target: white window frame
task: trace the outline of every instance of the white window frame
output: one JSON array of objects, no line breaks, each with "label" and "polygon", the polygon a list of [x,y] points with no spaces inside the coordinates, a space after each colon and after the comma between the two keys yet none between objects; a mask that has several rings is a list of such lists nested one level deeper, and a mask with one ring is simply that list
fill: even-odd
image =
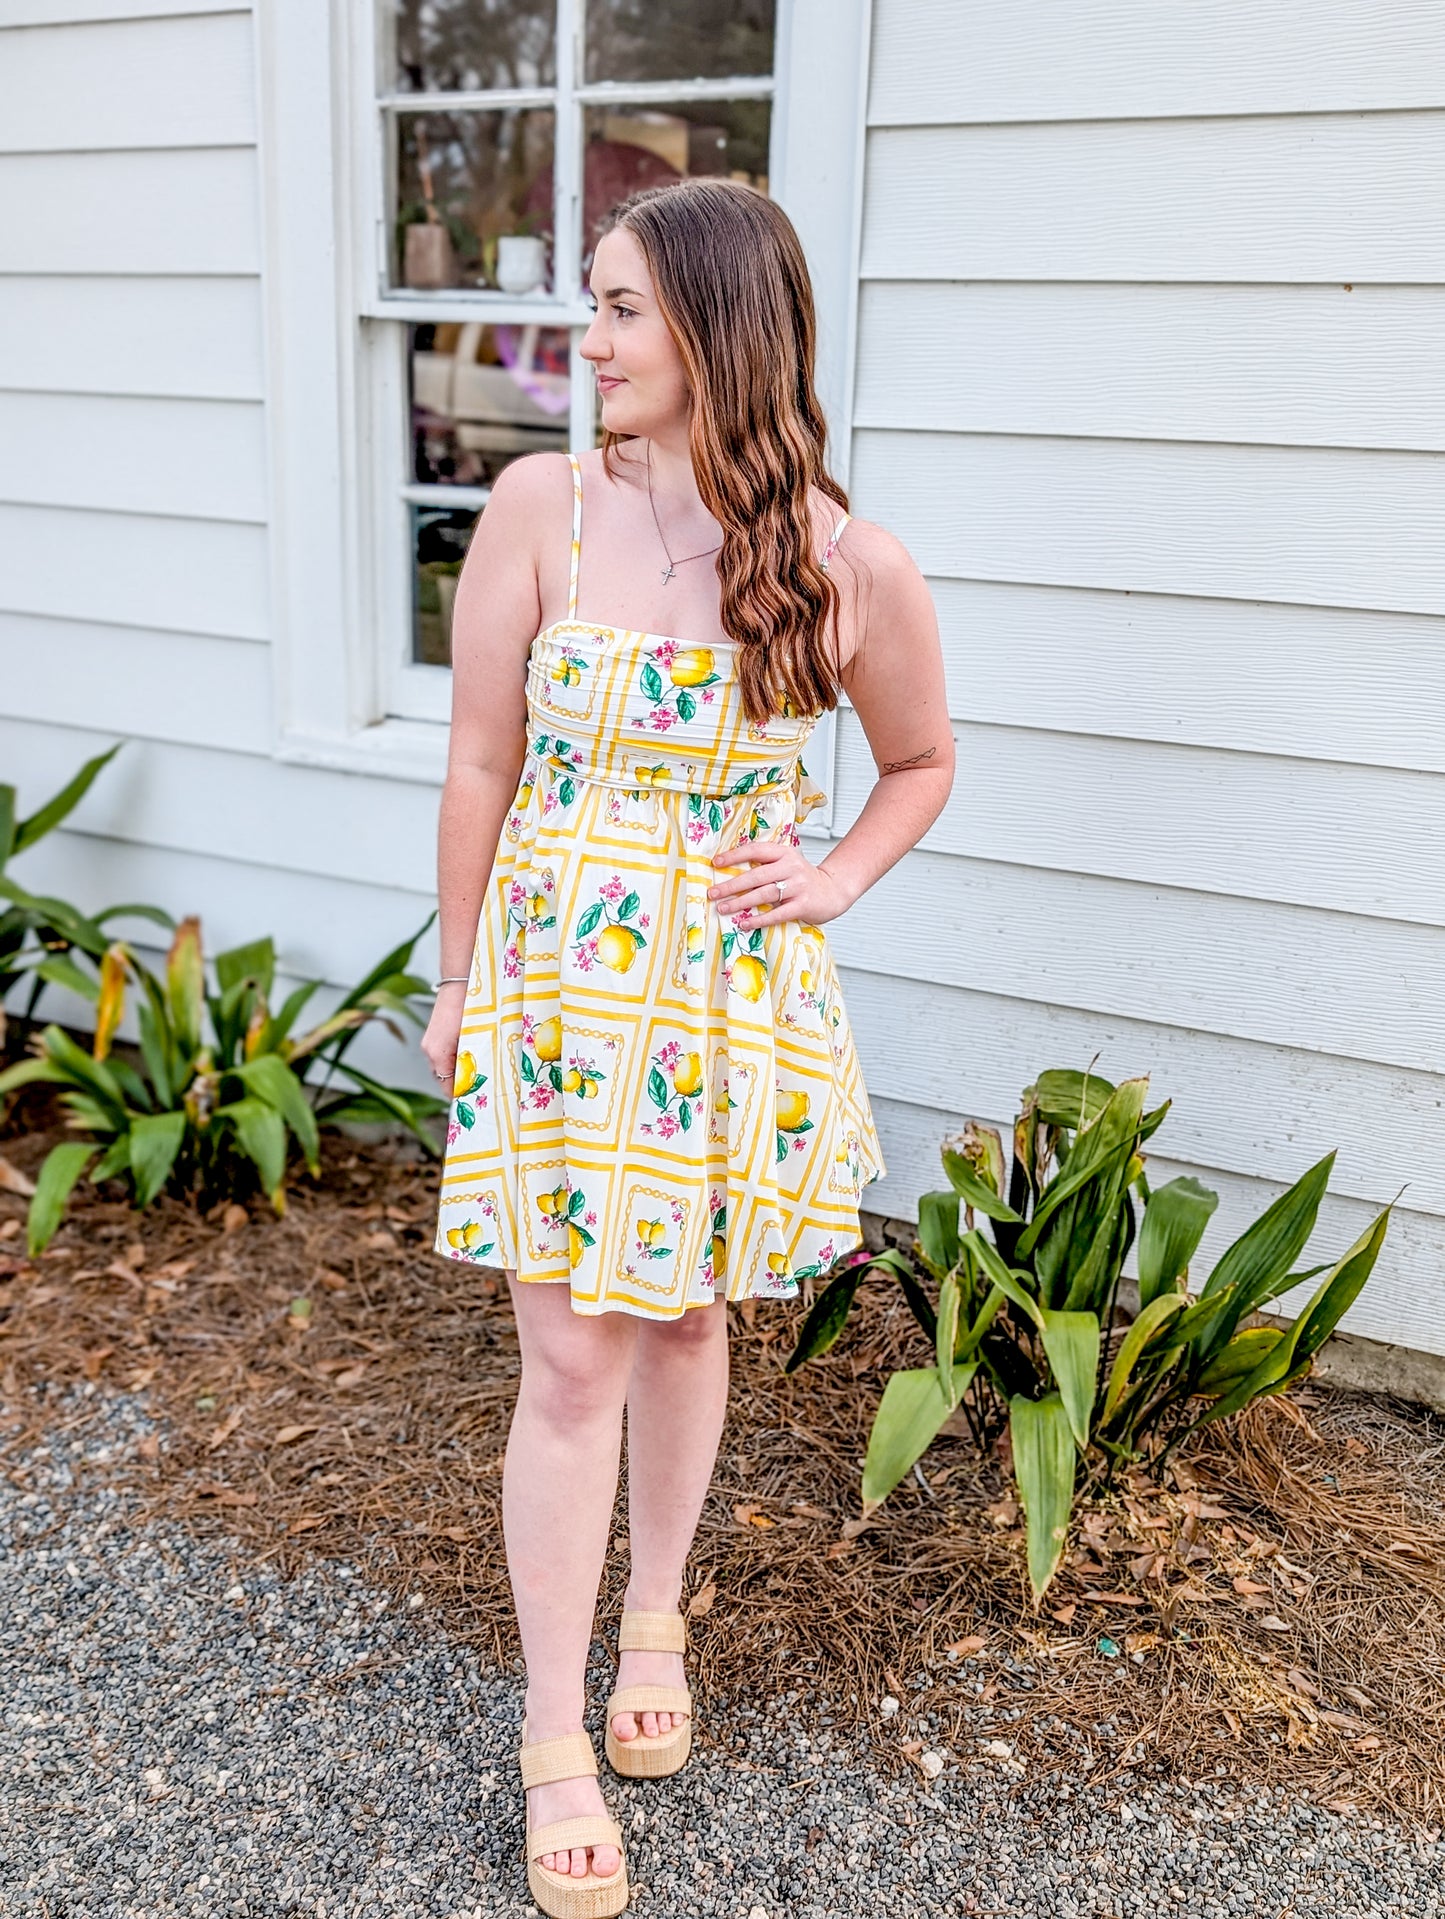
[{"label": "white window frame", "polygon": [[[376,83],[380,10],[369,0],[256,0],[266,341],[276,755],[283,760],[441,784],[445,771],[451,680],[447,669],[409,664],[412,624],[406,457],[406,327],[406,320],[466,318],[502,323],[545,315],[551,325],[585,324],[590,310],[566,289],[520,301],[482,290],[426,294],[386,290],[384,166]],[[848,476],[871,0],[778,0],[768,189],[798,227],[812,270],[819,320],[818,387],[830,428],[830,466],[845,485]],[[735,90],[726,83],[688,87],[669,84],[581,89],[583,100],[705,97]],[[806,754],[809,770],[833,794],[833,715],[822,716]],[[570,190],[554,253],[558,260],[580,258],[580,203]],[[578,116],[562,113],[556,127],[556,178],[571,183]],[[591,401],[590,382],[573,379],[573,437]],[[572,65],[574,46],[558,44],[558,86]],[[828,832],[831,800],[802,829]]]}]

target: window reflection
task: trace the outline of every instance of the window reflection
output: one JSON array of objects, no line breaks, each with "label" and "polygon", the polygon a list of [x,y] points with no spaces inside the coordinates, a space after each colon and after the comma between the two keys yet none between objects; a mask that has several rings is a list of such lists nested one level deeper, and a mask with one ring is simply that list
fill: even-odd
[{"label": "window reflection", "polygon": [[413,659],[420,664],[447,666],[451,664],[453,607],[462,566],[477,516],[475,509],[411,507],[413,560]]},{"label": "window reflection", "polygon": [[518,295],[547,288],[550,272],[554,114],[548,109],[510,109],[498,111],[401,113],[397,116],[399,178],[393,275],[401,285],[415,288],[484,287]]},{"label": "window reflection", "polygon": [[567,451],[570,401],[569,330],[539,325],[488,325],[472,322],[415,326],[410,333],[412,479],[418,484],[490,485],[508,462],[531,451]]},{"label": "window reflection", "polygon": [[771,74],[774,61],[774,0],[586,0],[586,82],[720,78]]},{"label": "window reflection", "polygon": [[395,16],[396,89],[417,92],[469,91],[547,86],[555,83],[556,0],[393,0]]}]

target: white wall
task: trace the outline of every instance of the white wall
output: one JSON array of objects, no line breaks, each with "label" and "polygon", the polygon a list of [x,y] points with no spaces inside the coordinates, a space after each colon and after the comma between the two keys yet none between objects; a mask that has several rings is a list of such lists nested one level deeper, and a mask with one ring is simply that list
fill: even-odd
[{"label": "white wall", "polygon": [[[909,1217],[919,1186],[941,1184],[938,1138],[963,1115],[1009,1119],[1019,1089],[1042,1067],[1088,1063],[1113,1076],[1146,1070],[1175,1105],[1156,1145],[1223,1192],[1208,1254],[1331,1146],[1340,1152],[1320,1245],[1342,1250],[1379,1205],[1407,1187],[1375,1279],[1344,1324],[1354,1332],[1445,1354],[1445,360],[1445,234],[1433,192],[1445,153],[1445,15],[1429,0],[1183,0],[1172,6],[1045,0],[1027,8],[946,0],[874,0],[853,451],[854,507],[900,534],[930,578],[942,625],[960,770],[952,802],[928,836],[835,930],[847,993],[892,1170],[877,1203]],[[870,765],[853,715],[843,723],[842,825],[862,807]]]},{"label": "white wall", "polygon": [[[1007,1119],[1017,1090],[1046,1064],[1149,1071],[1176,1106],[1159,1144],[1224,1191],[1215,1245],[1329,1146],[1341,1148],[1325,1237],[1337,1247],[1409,1181],[1380,1273],[1345,1324],[1357,1332],[1445,1353],[1445,568],[1442,564],[1442,233],[1431,193],[1445,139],[1445,19],[1429,0],[1188,0],[1169,6],[1046,0],[1026,9],[949,0],[875,0],[852,465],[855,508],[899,532],[931,577],[948,659],[961,772],[953,802],[924,844],[831,929],[892,1171],[874,1203],[906,1218],[939,1175],[939,1136],[964,1115]],[[128,742],[68,827],[26,856],[18,875],[93,904],[132,897],[202,914],[210,950],[273,930],[288,971],[344,983],[431,911],[435,783],[274,760],[273,621],[254,21],[229,0],[0,0],[0,766],[31,805],[117,736]],[[838,830],[861,806],[872,764],[855,717],[843,716]],[[423,1086],[424,1064],[382,1038],[371,1064]]]}]

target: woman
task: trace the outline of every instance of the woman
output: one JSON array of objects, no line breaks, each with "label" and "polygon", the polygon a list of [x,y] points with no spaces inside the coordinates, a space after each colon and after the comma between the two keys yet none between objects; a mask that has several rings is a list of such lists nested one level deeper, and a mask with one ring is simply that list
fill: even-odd
[{"label": "woman", "polygon": [[[523,1371],[503,1475],[504,1535],[528,1676],[522,1752],[531,1894],[544,1912],[588,1919],[626,1906],[626,1871],[583,1724],[585,1667],[611,1520],[626,1407],[631,1562],[605,1744],[616,1771],[657,1777],[681,1766],[692,1740],[680,1603],[685,1562],[713,1470],[727,1395],[726,1299],[789,1297],[859,1241],[858,1196],[884,1167],[823,928],[916,843],[943,807],[952,781],[952,743],[934,612],[919,570],[887,532],[855,519],[823,465],[825,429],[813,388],[814,318],[808,272],[791,222],[766,196],[726,180],[697,178],[639,192],[616,209],[597,246],[590,278],[596,313],[581,350],[597,372],[605,445],[576,459],[539,453],[503,471],[471,543],[454,606],[454,714],[439,837],[442,978],[423,1049],[455,1091],[436,1244],[441,1253],[507,1269]],[[823,799],[798,757],[813,723],[843,688],[860,718],[880,774],[856,822],[817,865],[801,849],[795,821]]]}]

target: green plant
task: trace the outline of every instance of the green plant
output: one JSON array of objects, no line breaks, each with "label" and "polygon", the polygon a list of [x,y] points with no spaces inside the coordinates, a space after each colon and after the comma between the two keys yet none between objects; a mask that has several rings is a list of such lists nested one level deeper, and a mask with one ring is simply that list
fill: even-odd
[{"label": "green plant", "polygon": [[[1150,1189],[1141,1148],[1163,1122],[1168,1102],[1146,1113],[1147,1078],[1113,1084],[1085,1073],[1051,1070],[1023,1092],[1009,1168],[998,1131],[971,1123],[941,1152],[949,1187],[920,1196],[917,1235],[910,1252],[892,1249],[847,1267],[820,1294],[803,1325],[788,1371],[827,1350],[839,1338],[864,1276],[875,1269],[895,1278],[935,1353],[933,1365],[896,1373],[888,1382],[872,1428],[862,1480],[865,1504],[881,1502],[916,1463],[957,1408],[984,1447],[1006,1421],[1027,1528],[1029,1579],[1037,1602],[1058,1569],[1077,1492],[1080,1464],[1107,1487],[1118,1464],[1145,1460],[1158,1477],[1172,1451],[1199,1428],[1289,1386],[1308,1372],[1314,1357],[1367,1280],[1384,1239],[1389,1207],[1334,1264],[1296,1271],[1328,1184],[1333,1152],[1309,1170],[1224,1252],[1195,1298],[1188,1291],[1189,1268],[1218,1197],[1191,1177]],[[1282,1293],[1323,1274],[1306,1307],[1288,1330],[1243,1324]],[[1140,1311],[1114,1347],[1114,1307],[1136,1231]]]},{"label": "green plant", "polygon": [[[41,981],[70,987],[96,1005],[96,1025],[89,1053],[59,1025],[49,1024],[32,1044],[33,1055],[0,1073],[0,1095],[35,1081],[55,1084],[82,1139],[55,1145],[42,1166],[29,1212],[29,1250],[40,1252],[58,1227],[78,1179],[125,1178],[136,1205],[147,1206],[163,1189],[207,1203],[245,1193],[259,1181],[278,1213],[285,1211],[285,1177],[293,1138],[313,1175],[319,1173],[319,1127],[349,1120],[393,1120],[406,1125],[432,1155],[440,1150],[423,1123],[447,1112],[446,1103],[433,1095],[386,1087],[345,1059],[361,1027],[376,1019],[401,1039],[400,1019],[426,1024],[413,1002],[427,992],[425,982],[405,971],[416,943],[435,918],[433,913],[415,935],[386,955],[322,1022],[293,1038],[293,1028],[322,981],[305,980],[272,1012],[276,954],[268,937],[217,955],[214,991],[207,984],[199,920],[190,916],[176,928],[162,978],[149,969],[125,941],[104,942],[93,974],[77,961],[91,956],[89,933],[68,952],[39,949],[19,958]],[[111,1053],[129,991],[134,994],[139,1038],[139,1067]],[[12,888],[12,895],[36,912],[44,905]],[[324,1064],[326,1077],[315,1087],[307,1077]],[[352,1084],[331,1090],[336,1073]]]},{"label": "green plant", "polygon": [[[0,784],[0,898],[11,902],[0,915],[0,1047],[9,1037],[4,1004],[15,984],[34,970],[20,962],[20,954],[40,948],[60,954],[74,946],[98,959],[108,944],[106,922],[121,916],[146,917],[171,930],[175,922],[159,908],[130,904],[109,907],[94,915],[85,915],[64,901],[34,894],[10,882],[5,870],[11,857],[23,853],[63,822],[84,796],[104,766],[114,757],[124,742],[120,742],[86,762],[70,781],[30,816],[22,818],[17,815],[17,790],[10,784]],[[45,980],[34,976],[29,999],[20,1017],[21,1028],[28,1033]]]}]

